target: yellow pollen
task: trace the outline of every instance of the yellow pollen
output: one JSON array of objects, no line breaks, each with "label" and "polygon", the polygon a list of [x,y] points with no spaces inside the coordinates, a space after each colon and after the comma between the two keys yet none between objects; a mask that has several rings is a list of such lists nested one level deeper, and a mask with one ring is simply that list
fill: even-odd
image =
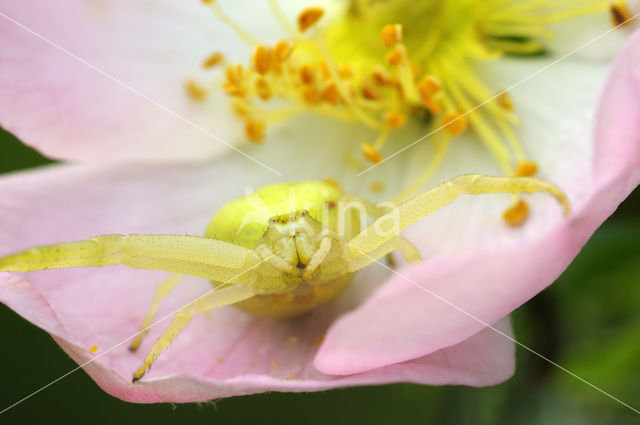
[{"label": "yellow pollen", "polygon": [[363,155],[366,159],[372,163],[379,163],[382,159],[381,155],[373,145],[369,141],[363,142],[361,147]]},{"label": "yellow pollen", "polygon": [[336,180],[332,178],[327,178],[323,179],[323,182],[335,187],[339,189],[341,189],[341,187],[340,183]]},{"label": "yellow pollen", "polygon": [[271,88],[270,88],[268,83],[267,82],[264,78],[260,78],[256,80],[255,86],[256,92],[257,92],[259,97],[264,101],[268,101],[271,97]]},{"label": "yellow pollen", "polygon": [[248,116],[249,115],[249,111],[245,104],[237,102],[232,103],[232,109],[235,114],[243,118]]},{"label": "yellow pollen", "polygon": [[407,117],[406,115],[398,111],[393,110],[385,112],[385,122],[390,129],[396,129],[402,127],[406,123]]},{"label": "yellow pollen", "polygon": [[402,24],[388,24],[383,27],[380,33],[381,40],[387,47],[391,47],[402,41],[403,32],[402,31]]},{"label": "yellow pollen", "polygon": [[207,90],[197,82],[191,79],[186,81],[185,86],[188,95],[194,100],[200,101],[204,100],[207,96]]},{"label": "yellow pollen", "polygon": [[222,86],[224,91],[229,95],[231,96],[242,97],[246,94],[246,90],[244,87],[229,83],[227,83]]},{"label": "yellow pollen", "polygon": [[260,45],[254,49],[251,59],[254,68],[259,74],[264,75],[270,70],[272,61],[272,51],[270,48]]},{"label": "yellow pollen", "polygon": [[507,92],[503,92],[498,96],[497,100],[499,105],[503,108],[508,111],[512,111],[514,108],[514,104],[511,98]]},{"label": "yellow pollen", "polygon": [[626,25],[630,21],[633,16],[631,11],[626,1],[624,0],[616,0],[611,4],[610,9],[611,14],[612,22],[614,26]]},{"label": "yellow pollen", "polygon": [[325,338],[324,335],[319,337],[318,337],[314,339],[314,343],[317,345],[321,345],[323,342]]},{"label": "yellow pollen", "polygon": [[338,68],[338,76],[343,79],[347,79],[353,77],[354,73],[353,69],[350,65],[346,64],[340,64]]},{"label": "yellow pollen", "polygon": [[97,351],[98,350],[98,346],[97,345],[93,345],[90,349],[90,351],[89,349],[90,353],[93,353]]},{"label": "yellow pollen", "polygon": [[216,362],[219,363],[221,363],[223,361],[223,357],[221,356],[217,356],[216,358]]},{"label": "yellow pollen", "polygon": [[391,66],[396,66],[401,63],[406,55],[406,48],[402,45],[399,44],[394,47],[395,48],[386,54],[385,58],[387,63]]},{"label": "yellow pollen", "polygon": [[303,10],[298,16],[297,21],[298,25],[298,29],[301,33],[305,31],[312,26],[323,16],[324,12],[323,8],[317,7],[310,7]]},{"label": "yellow pollen", "polygon": [[314,70],[312,66],[308,65],[303,65],[300,69],[299,74],[300,72],[300,78],[303,84],[307,84],[308,85],[313,84],[314,80]]},{"label": "yellow pollen", "polygon": [[298,342],[298,338],[295,336],[290,336],[289,340],[292,344],[296,344]]},{"label": "yellow pollen", "polygon": [[437,93],[442,90],[442,85],[440,81],[434,76],[430,75],[425,75],[418,84],[418,89],[421,95],[427,96],[431,96]]},{"label": "yellow pollen", "polygon": [[373,100],[378,100],[381,98],[381,94],[378,88],[370,81],[365,81],[362,86],[361,91],[362,96],[366,99]]},{"label": "yellow pollen", "polygon": [[316,105],[320,103],[320,97],[317,91],[314,86],[308,85],[302,89],[302,95],[304,100],[307,104],[312,106]]},{"label": "yellow pollen", "polygon": [[381,181],[375,181],[370,184],[370,190],[375,193],[378,193],[384,191],[386,187],[385,183]]},{"label": "yellow pollen", "polygon": [[278,368],[278,363],[274,360],[273,359],[271,363],[271,367],[273,370],[277,370]]},{"label": "yellow pollen", "polygon": [[292,380],[294,377],[295,376],[291,373],[290,372],[286,379],[287,380]]},{"label": "yellow pollen", "polygon": [[282,40],[275,45],[273,49],[273,55],[276,61],[280,62],[284,62],[288,58],[292,51],[292,44],[286,41]]},{"label": "yellow pollen", "polygon": [[513,227],[517,227],[524,223],[528,215],[529,209],[528,204],[524,201],[518,200],[515,204],[503,212],[503,220],[509,225]]},{"label": "yellow pollen", "polygon": [[331,84],[325,88],[322,93],[322,100],[328,103],[333,105],[337,105],[339,103],[340,99],[340,95],[338,90],[336,84]]},{"label": "yellow pollen", "polygon": [[390,85],[394,82],[391,76],[387,70],[379,66],[375,68],[374,68],[371,74],[372,77],[378,84],[383,85]]},{"label": "yellow pollen", "polygon": [[218,52],[209,55],[202,63],[202,67],[206,69],[210,69],[219,64],[224,60],[224,55]]},{"label": "yellow pollen", "polygon": [[467,121],[465,116],[457,112],[453,112],[445,115],[442,121],[446,131],[453,136],[459,135],[461,133],[467,128]]},{"label": "yellow pollen", "polygon": [[240,85],[242,81],[244,73],[244,69],[242,64],[236,64],[226,68],[225,73],[226,79],[229,84]]},{"label": "yellow pollen", "polygon": [[252,142],[257,143],[261,142],[264,138],[266,126],[266,124],[264,121],[252,119],[248,119],[245,125],[245,132],[248,138]]},{"label": "yellow pollen", "polygon": [[515,176],[524,177],[529,177],[533,176],[537,173],[538,167],[537,163],[530,161],[520,161],[517,165],[515,172]]}]

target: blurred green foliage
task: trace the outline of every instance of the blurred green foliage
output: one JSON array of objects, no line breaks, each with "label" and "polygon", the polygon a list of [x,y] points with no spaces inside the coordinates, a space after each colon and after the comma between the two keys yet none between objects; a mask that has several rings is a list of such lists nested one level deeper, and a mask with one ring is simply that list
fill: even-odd
[{"label": "blurred green foliage", "polygon": [[[431,387],[408,384],[342,389],[317,393],[297,394],[273,393],[231,398],[204,404],[180,405],[139,405],[123,402],[106,394],[82,371],[73,373],[0,416],[0,423],[48,424],[56,420],[94,425],[119,423],[152,424],[197,423],[252,424],[397,424],[507,424],[511,425],[582,424],[638,424],[637,414],[582,382],[524,349],[517,348],[518,367],[515,376],[504,384],[491,388]],[[574,262],[557,282],[513,314],[516,336],[519,341],[636,408],[640,407],[640,192],[636,191],[596,233]],[[61,351],[49,336],[5,307],[0,305],[1,371],[0,410],[75,368],[76,364]],[[40,165],[50,162],[6,133],[0,133],[0,173]]]}]

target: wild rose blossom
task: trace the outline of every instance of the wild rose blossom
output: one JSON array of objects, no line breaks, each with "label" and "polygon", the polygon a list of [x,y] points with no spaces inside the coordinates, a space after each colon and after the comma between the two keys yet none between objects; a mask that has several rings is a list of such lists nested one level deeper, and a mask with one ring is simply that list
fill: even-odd
[{"label": "wild rose blossom", "polygon": [[[0,300],[48,333],[80,364],[96,357],[84,368],[106,392],[135,402],[192,401],[271,390],[304,391],[344,386],[404,381],[432,384],[492,385],[507,379],[514,370],[513,343],[476,319],[511,334],[507,314],[552,282],[562,272],[591,234],[640,181],[638,35],[634,36],[621,54],[603,90],[599,88],[610,63],[601,57],[577,54],[510,92],[523,123],[517,134],[524,151],[541,166],[540,176],[560,186],[572,200],[573,214],[565,221],[544,197],[530,197],[531,215],[522,228],[507,228],[499,216],[510,201],[499,196],[462,200],[415,225],[406,232],[428,261],[416,267],[399,266],[402,274],[472,315],[475,319],[375,265],[359,273],[352,287],[338,301],[301,318],[285,321],[258,319],[226,306],[195,319],[157,361],[144,380],[132,385],[129,378],[164,324],[153,327],[139,352],[132,355],[121,342],[135,334],[162,273],[121,268],[56,270],[26,274],[0,273]],[[1,12],[87,62],[79,61],[6,19],[0,25],[2,49],[0,123],[24,141],[53,157],[94,163],[82,165],[63,165],[6,176],[0,180],[0,244],[3,254],[40,244],[81,239],[104,233],[201,233],[211,215],[226,201],[280,177],[234,152],[222,153],[224,145],[151,102],[155,101],[224,140],[236,140],[240,132],[226,103],[214,91],[200,103],[186,97],[182,83],[195,75],[197,65],[213,48],[241,61],[249,57],[246,47],[236,45],[226,27],[215,25],[199,5],[158,2],[113,5],[70,1],[61,6],[32,2],[2,3]],[[347,140],[363,141],[361,126],[308,115],[270,130],[263,146],[242,149],[292,180],[335,178],[353,192],[374,197],[366,188],[377,179],[400,191],[420,175],[431,152],[427,142],[414,146],[412,153],[381,164],[366,177],[355,178],[339,159]],[[474,133],[459,134],[430,181],[440,181],[465,172],[502,173],[492,154],[477,145]],[[496,91],[550,63],[542,59],[502,59],[481,67]],[[167,299],[158,315],[166,315],[208,290],[209,284],[193,278]],[[425,134],[425,125],[408,123],[396,136],[410,141]],[[109,79],[91,66],[112,75],[128,87]],[[594,116],[594,108],[601,93],[600,109]]]}]

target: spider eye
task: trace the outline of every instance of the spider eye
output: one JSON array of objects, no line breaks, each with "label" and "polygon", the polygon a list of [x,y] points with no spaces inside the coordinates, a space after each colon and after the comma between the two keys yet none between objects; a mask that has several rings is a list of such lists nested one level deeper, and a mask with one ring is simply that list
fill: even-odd
[{"label": "spider eye", "polygon": [[303,212],[302,211],[300,215],[302,216],[305,216],[306,214],[306,212],[304,211]]}]

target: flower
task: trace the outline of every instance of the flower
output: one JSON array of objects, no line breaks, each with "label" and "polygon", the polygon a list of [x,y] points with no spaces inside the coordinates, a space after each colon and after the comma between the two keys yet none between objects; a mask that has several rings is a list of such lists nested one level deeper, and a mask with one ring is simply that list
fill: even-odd
[{"label": "flower", "polygon": [[[62,165],[0,179],[0,244],[3,254],[38,244],[81,239],[103,233],[201,233],[211,215],[225,202],[242,194],[244,188],[277,180],[278,176],[234,152],[221,153],[222,145],[183,121],[180,116],[228,141],[241,136],[243,128],[234,125],[230,110],[215,94],[195,103],[185,95],[183,83],[193,78],[194,66],[218,49],[238,61],[249,56],[246,48],[234,44],[227,29],[212,24],[200,5],[153,1],[104,5],[76,1],[60,5],[19,2],[1,10],[16,22],[1,21],[2,50],[0,123],[23,140],[53,157],[94,163],[82,165]],[[358,274],[356,282],[341,299],[302,318],[286,322],[253,318],[226,306],[195,319],[138,384],[128,383],[144,353],[129,354],[123,341],[136,332],[162,273],[117,268],[52,270],[25,275],[0,273],[0,300],[49,333],[79,363],[96,358],[84,368],[103,389],[118,397],[135,402],[194,401],[268,390],[304,391],[351,385],[406,381],[434,384],[492,385],[507,379],[514,369],[513,343],[476,320],[409,284],[405,279],[371,267]],[[603,92],[595,133],[588,127],[608,64],[607,60],[571,57],[510,92],[522,120],[519,140],[529,156],[541,165],[539,175],[566,190],[575,211],[567,221],[543,197],[530,197],[531,217],[521,228],[506,227],[500,217],[510,200],[496,196],[461,200],[415,225],[406,234],[428,260],[416,267],[400,266],[401,274],[509,335],[507,314],[556,279],[590,235],[639,182],[640,147],[638,122],[639,55],[636,35],[621,54]],[[356,179],[337,157],[346,141],[363,141],[361,126],[331,121],[325,117],[303,115],[292,125],[272,128],[263,145],[242,149],[292,179],[338,178],[349,190],[370,197],[384,197],[389,193],[368,194],[369,185],[383,181],[386,187],[400,189],[419,179],[433,152],[430,143],[417,144],[410,155],[397,156]],[[448,148],[447,158],[430,179],[437,182],[467,172],[503,173],[493,155],[465,131]],[[478,67],[488,83],[508,86],[551,62],[547,57],[526,59],[507,58]],[[162,306],[161,317],[207,290],[208,283],[191,279]],[[397,133],[405,140],[424,135],[425,126],[408,119]],[[16,21],[77,56],[73,58],[19,26]],[[143,344],[151,344],[163,325],[154,327]],[[172,115],[150,99],[180,115]],[[119,79],[118,83],[95,68]]]}]

